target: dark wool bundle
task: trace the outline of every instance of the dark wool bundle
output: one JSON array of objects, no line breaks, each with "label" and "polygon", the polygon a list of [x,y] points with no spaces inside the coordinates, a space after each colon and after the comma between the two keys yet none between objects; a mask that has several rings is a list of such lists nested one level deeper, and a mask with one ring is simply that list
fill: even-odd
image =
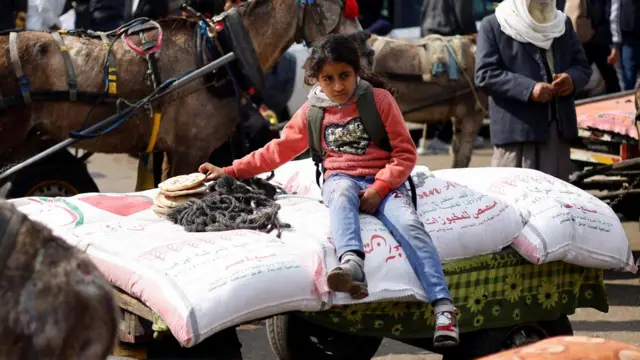
[{"label": "dark wool bundle", "polygon": [[229,176],[224,176],[209,185],[209,194],[202,199],[190,200],[171,211],[167,216],[169,220],[184,227],[187,232],[194,232],[227,231],[225,230],[243,229],[257,230],[269,232],[277,230],[277,238],[281,236],[281,229],[290,227],[290,225],[280,221],[277,216],[280,206],[275,202],[274,198],[278,191],[276,187],[263,179],[255,178],[244,180],[237,180]]}]

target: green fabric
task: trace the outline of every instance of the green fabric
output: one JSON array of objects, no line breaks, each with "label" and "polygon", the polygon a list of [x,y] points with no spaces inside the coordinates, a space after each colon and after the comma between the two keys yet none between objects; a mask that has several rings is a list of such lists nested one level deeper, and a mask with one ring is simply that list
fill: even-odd
[{"label": "green fabric", "polygon": [[[528,321],[553,320],[563,314],[569,315],[574,313],[576,308],[589,307],[608,313],[608,302],[604,287],[602,270],[582,267],[560,262],[537,265],[531,264],[510,248],[502,252],[444,264],[443,269],[456,306],[459,310],[458,317],[461,332],[509,326]],[[435,318],[429,303],[415,302],[377,302],[333,307],[327,311],[319,312],[295,313],[313,322],[342,331],[347,330],[357,334],[384,337],[425,338],[432,337],[435,324]]]}]

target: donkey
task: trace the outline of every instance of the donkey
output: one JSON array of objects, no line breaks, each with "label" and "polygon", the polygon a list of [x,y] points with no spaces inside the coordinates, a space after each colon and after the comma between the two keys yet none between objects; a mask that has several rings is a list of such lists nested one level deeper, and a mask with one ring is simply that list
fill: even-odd
[{"label": "donkey", "polygon": [[488,97],[476,88],[474,80],[475,56],[475,42],[472,36],[460,36],[444,37],[437,35],[429,35],[418,41],[409,41],[371,35],[366,45],[360,44],[366,48],[370,46],[375,53],[373,71],[387,75],[392,86],[399,90],[397,101],[406,121],[420,124],[436,123],[453,118],[454,132],[452,143],[453,159],[452,168],[467,167],[470,162],[473,149],[473,142],[482,125],[488,103]]},{"label": "donkey", "polygon": [[3,304],[0,316],[0,358],[8,360],[37,359],[60,360],[72,359],[103,360],[110,354],[115,344],[119,317],[112,289],[89,258],[83,253],[52,233],[50,229],[40,223],[32,221],[4,198],[7,186],[0,190],[0,290],[0,300]]},{"label": "donkey", "polygon": [[[165,152],[171,160],[170,172],[164,176],[174,176],[196,171],[199,165],[207,160],[212,151],[226,141],[236,125],[238,112],[236,97],[221,98],[211,94],[205,87],[205,80],[201,79],[153,103],[151,108],[163,114],[153,151]],[[294,41],[314,42],[331,32],[346,33],[363,30],[356,18],[346,19],[343,14],[344,0],[301,1],[297,0],[254,0],[238,7],[244,26],[252,44],[261,70],[267,72]],[[35,127],[57,140],[66,139],[70,132],[92,124],[113,114],[112,106],[69,101],[38,101],[25,108],[0,109],[0,153],[19,145],[29,131]],[[29,78],[32,91],[66,90],[68,70],[58,45],[50,33],[25,31],[18,34],[18,51],[24,74]],[[161,50],[157,56],[157,70],[160,78],[169,79],[199,67],[196,50],[199,22],[183,18],[171,18],[158,21],[165,34]],[[99,38],[62,35],[76,73],[78,91],[99,93],[105,90],[103,67],[107,51]],[[127,121],[106,135],[78,142],[77,147],[93,152],[108,153],[125,153],[144,152],[149,142],[153,122],[152,117],[142,114]],[[147,62],[120,39],[112,43],[112,52],[118,72],[118,95],[125,99],[138,99],[148,95],[152,88],[143,80],[148,68]],[[0,36],[0,50],[4,50],[5,56],[0,58],[0,93],[5,96],[21,94],[9,54],[9,36]]]}]

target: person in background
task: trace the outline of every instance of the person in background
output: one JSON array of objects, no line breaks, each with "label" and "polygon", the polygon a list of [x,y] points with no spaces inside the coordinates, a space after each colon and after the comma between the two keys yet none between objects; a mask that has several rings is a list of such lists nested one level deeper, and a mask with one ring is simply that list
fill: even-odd
[{"label": "person in background", "polygon": [[125,16],[125,0],[76,0],[76,4],[75,8],[76,14],[76,21],[75,28],[96,31],[108,31],[113,30],[124,24]]},{"label": "person in background", "polygon": [[611,25],[612,41],[615,46],[620,48],[620,65],[622,76],[624,90],[631,90],[635,88],[640,66],[640,1],[636,0],[611,0],[611,10],[610,17]]},{"label": "person in background", "polygon": [[[469,35],[477,33],[474,11],[474,0],[424,0],[421,15],[421,24],[420,31],[421,37],[433,34],[445,36],[464,35]],[[428,124],[426,137],[430,140],[427,145],[427,149],[420,149],[420,154],[423,155],[429,153],[450,153],[450,148],[449,144],[452,140],[453,134],[453,122],[448,118],[443,124]],[[476,145],[479,145],[478,140],[476,140]]]},{"label": "person in background", "polygon": [[384,36],[388,35],[393,28],[392,22],[394,14],[391,0],[359,0],[357,2],[359,10],[359,14],[358,18],[363,29],[367,29],[372,33],[377,35]]},{"label": "person in background", "polygon": [[492,166],[501,167],[519,167],[536,169],[568,182],[571,166],[569,140],[578,137],[577,120],[574,100],[576,92],[585,87],[593,73],[570,20],[563,12],[557,10],[555,0],[505,0],[497,8],[495,14],[485,17],[481,24],[477,39],[475,78],[476,85],[489,95],[489,107],[491,140],[494,146]]},{"label": "person in background", "polygon": [[424,0],[421,15],[421,38],[430,34],[438,34],[443,36],[464,35],[474,34],[477,32],[474,11],[474,0]]},{"label": "person in background", "polygon": [[584,49],[589,65],[595,63],[605,83],[606,91],[607,94],[615,93],[620,91],[620,85],[617,73],[614,64],[618,61],[619,41],[613,42],[612,29],[610,19],[611,0],[568,0],[566,4],[565,12],[570,19],[578,37]]},{"label": "person in background", "polygon": [[[133,18],[138,18],[145,17],[156,20],[162,18],[166,17],[170,15],[169,0],[139,0],[139,1],[135,10],[133,13]],[[132,19],[127,19],[124,21],[129,21]]]},{"label": "person in background", "polygon": [[0,0],[0,31],[24,27],[25,26],[24,21],[25,14],[27,10],[28,4],[27,0]]},{"label": "person in background", "polygon": [[28,8],[26,16],[26,29],[36,31],[46,31],[60,29],[61,27],[61,23],[59,17],[67,10],[66,7],[69,2],[65,0],[28,0]]}]

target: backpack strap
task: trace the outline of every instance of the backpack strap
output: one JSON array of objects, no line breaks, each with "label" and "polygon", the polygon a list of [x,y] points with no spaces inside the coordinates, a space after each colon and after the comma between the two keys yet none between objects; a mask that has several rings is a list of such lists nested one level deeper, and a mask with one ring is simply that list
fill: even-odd
[{"label": "backpack strap", "polygon": [[307,115],[309,146],[310,154],[316,168],[316,182],[320,188],[320,179],[322,175],[321,167],[324,155],[324,152],[322,148],[322,137],[321,135],[322,123],[324,116],[324,109],[312,105],[309,109]]},{"label": "backpack strap", "polygon": [[392,151],[387,132],[383,122],[379,115],[372,90],[371,89],[357,99],[357,109],[365,129],[370,136],[374,144],[384,150],[390,152]]}]

